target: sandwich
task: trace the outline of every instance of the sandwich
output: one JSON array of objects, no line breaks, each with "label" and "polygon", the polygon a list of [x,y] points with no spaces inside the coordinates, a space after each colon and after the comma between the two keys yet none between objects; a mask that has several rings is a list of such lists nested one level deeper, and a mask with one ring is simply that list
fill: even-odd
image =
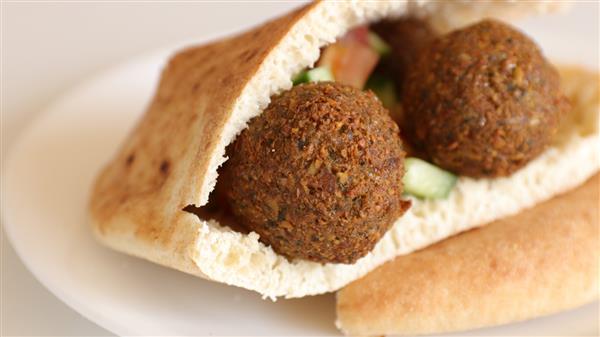
[{"label": "sandwich", "polygon": [[[561,3],[397,1],[361,2],[322,2],[311,4],[238,35],[180,51],[168,61],[151,104],[115,156],[99,174],[91,193],[89,212],[96,238],[111,248],[206,279],[252,290],[272,299],[300,297],[335,291],[377,269],[398,270],[395,282],[404,278],[405,269],[385,263],[462,232],[511,216],[585,183],[598,169],[598,90],[595,72],[553,66],[532,39],[501,20],[562,9]],[[357,286],[352,285],[339,294],[340,326],[349,333],[363,333],[346,322],[362,315],[352,303]],[[391,273],[378,270],[356,284]],[[366,333],[400,332],[402,328],[383,328]],[[475,242],[485,234],[465,233]]]}]

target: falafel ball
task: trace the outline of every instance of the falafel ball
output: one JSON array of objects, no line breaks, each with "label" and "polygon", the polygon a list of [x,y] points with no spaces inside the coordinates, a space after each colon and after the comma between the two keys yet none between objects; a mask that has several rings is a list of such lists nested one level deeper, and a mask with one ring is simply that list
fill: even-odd
[{"label": "falafel ball", "polygon": [[230,189],[227,196],[233,213],[248,229],[258,233],[262,241],[284,256],[321,262],[352,263],[369,252],[397,218],[403,214],[409,204],[402,200],[403,152],[398,128],[374,94],[361,91],[350,86],[331,82],[300,84],[275,97],[263,113],[250,121],[248,128],[241,133],[233,144],[229,166]]},{"label": "falafel ball", "polygon": [[380,64],[381,72],[389,73],[394,80],[397,93],[401,93],[407,73],[411,66],[416,60],[420,50],[437,35],[433,28],[425,20],[412,16],[405,16],[394,19],[385,19],[371,26],[371,29],[376,33],[390,46],[391,54],[387,57],[382,59]]},{"label": "falafel ball", "polygon": [[522,33],[501,22],[490,20],[486,20],[453,32],[434,40],[421,52],[418,60],[410,69],[402,99],[405,117],[406,135],[416,148],[422,151],[437,165],[459,174],[474,177],[486,177],[509,176],[543,151],[557,130],[561,118],[569,107],[566,97],[561,93],[559,76],[556,70],[544,57],[535,43]]}]

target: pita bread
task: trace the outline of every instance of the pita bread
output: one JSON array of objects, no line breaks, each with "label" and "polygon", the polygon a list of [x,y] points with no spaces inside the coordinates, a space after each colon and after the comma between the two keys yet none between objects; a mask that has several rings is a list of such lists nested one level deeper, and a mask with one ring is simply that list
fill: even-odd
[{"label": "pita bread", "polygon": [[[113,159],[101,172],[92,190],[90,205],[90,219],[97,238],[109,247],[204,278],[253,290],[267,297],[299,297],[333,291],[360,277],[384,262],[478,225],[515,213],[583,182],[598,168],[597,129],[584,133],[578,119],[567,127],[569,135],[512,177],[492,180],[461,179],[448,200],[423,202],[415,200],[413,208],[393,226],[372,252],[353,265],[325,264],[297,260],[289,261],[260,242],[257,233],[239,233],[213,219],[202,218],[182,210],[189,205],[205,206],[216,182],[218,168],[225,160],[225,148],[244,127],[250,118],[257,115],[269,104],[269,96],[292,87],[291,76],[318,60],[320,47],[332,42],[353,26],[407,13],[422,15],[442,27],[491,15],[509,17],[526,13],[540,13],[557,9],[557,3],[539,2],[512,3],[500,1],[484,2],[392,1],[315,2],[240,35],[181,51],[173,56],[164,70],[158,89],[147,111]],[[583,85],[578,76],[567,80]]]},{"label": "pita bread", "polygon": [[394,334],[427,334],[470,329],[519,321],[576,307],[598,298],[600,245],[599,234],[599,205],[600,179],[597,175],[579,188],[510,217],[499,220],[483,228],[469,231],[414,253],[399,257],[379,267],[363,278],[350,284],[337,294],[337,324],[346,334],[361,335]]}]

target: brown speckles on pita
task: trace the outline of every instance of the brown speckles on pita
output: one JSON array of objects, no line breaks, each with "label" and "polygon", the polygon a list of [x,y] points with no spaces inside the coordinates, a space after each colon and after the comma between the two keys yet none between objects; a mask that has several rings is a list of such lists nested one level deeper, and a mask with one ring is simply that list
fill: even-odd
[{"label": "brown speckles on pita", "polygon": [[131,153],[127,158],[125,164],[126,162],[126,166],[130,166],[134,163],[135,157],[135,153]]},{"label": "brown speckles on pita", "polygon": [[246,50],[245,50],[240,53],[240,57],[242,60],[247,62],[248,61],[255,57],[258,52],[256,50],[252,50],[248,49]]},{"label": "brown speckles on pita", "polygon": [[169,170],[170,164],[168,160],[163,160],[160,165],[160,169],[161,173],[165,175],[168,174]]}]

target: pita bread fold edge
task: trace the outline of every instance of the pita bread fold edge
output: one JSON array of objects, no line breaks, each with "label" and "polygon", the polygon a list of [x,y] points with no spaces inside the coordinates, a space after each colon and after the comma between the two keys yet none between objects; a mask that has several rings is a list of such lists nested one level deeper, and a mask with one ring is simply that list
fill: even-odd
[{"label": "pita bread fold edge", "polygon": [[337,326],[348,335],[370,335],[395,334],[412,335],[444,333],[452,331],[461,331],[520,321],[575,308],[598,299],[600,246],[599,227],[600,180],[597,174],[581,186],[511,217],[501,219],[483,228],[458,235],[409,255],[399,257],[382,265],[364,277],[350,284],[337,293]]},{"label": "pita bread fold edge", "polygon": [[[353,26],[389,17],[417,13],[434,22],[446,22],[449,15],[456,25],[462,15],[466,21],[479,17],[501,15],[505,18],[517,15],[543,13],[561,8],[556,3],[528,2],[516,4],[508,1],[480,2],[475,3],[426,1],[315,2],[239,35],[181,51],[170,60],[164,70],[157,90],[146,112],[112,160],[100,173],[92,190],[89,209],[90,218],[96,237],[108,247],[207,279],[257,291],[266,297],[299,297],[333,291],[358,278],[389,259],[433,243],[450,235],[516,212],[581,183],[598,168],[596,148],[597,130],[585,135],[576,132],[551,148],[524,169],[508,179],[478,180],[461,179],[450,198],[441,202],[415,202],[415,207],[394,225],[372,252],[353,265],[321,264],[305,261],[289,261],[261,243],[256,233],[242,234],[209,219],[201,219],[182,210],[189,205],[204,206],[217,180],[217,169],[225,160],[225,148],[246,125],[249,119],[257,115],[267,106],[272,95],[290,88],[292,75],[318,60],[320,47],[332,42]],[[568,129],[576,130],[580,127],[575,123]],[[473,209],[465,215],[463,209]]]}]

